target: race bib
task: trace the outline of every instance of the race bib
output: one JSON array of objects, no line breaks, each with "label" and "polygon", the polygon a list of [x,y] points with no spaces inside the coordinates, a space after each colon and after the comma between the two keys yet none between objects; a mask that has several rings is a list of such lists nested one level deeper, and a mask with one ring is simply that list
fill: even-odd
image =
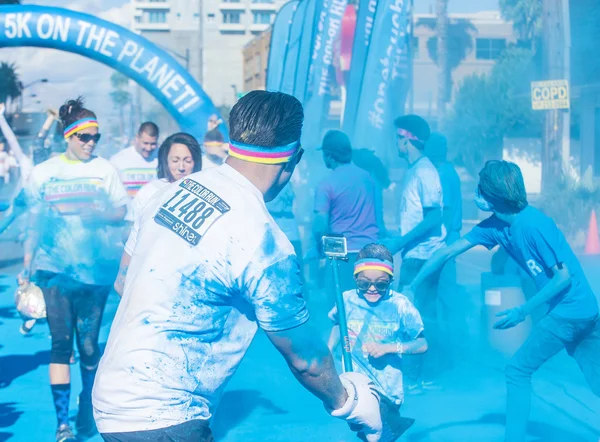
[{"label": "race bib", "polygon": [[190,244],[195,246],[210,227],[222,216],[230,210],[230,206],[213,192],[195,181],[190,179],[184,179],[179,186],[180,188],[167,202],[163,204],[154,218],[155,222],[169,229]]}]

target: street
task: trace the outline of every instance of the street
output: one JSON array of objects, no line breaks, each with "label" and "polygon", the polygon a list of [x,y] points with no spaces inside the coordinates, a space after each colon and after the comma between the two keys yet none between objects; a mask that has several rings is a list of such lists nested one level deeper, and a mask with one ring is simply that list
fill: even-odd
[{"label": "street", "polygon": [[[416,423],[401,439],[414,442],[437,441],[502,441],[505,393],[503,367],[507,359],[481,342],[480,315],[476,314],[481,308],[479,282],[481,272],[489,268],[490,253],[475,249],[459,259],[459,281],[470,300],[468,315],[470,344],[463,363],[440,378],[443,390],[407,397],[401,413],[416,419]],[[357,440],[343,422],[329,417],[318,400],[302,389],[264,335],[259,332],[240,368],[228,386],[214,420],[213,427],[216,439],[223,442],[252,441],[275,441],[298,442],[315,441],[348,442]],[[3,255],[0,268],[0,442],[54,441],[55,417],[48,381],[48,370],[50,342],[47,324],[37,324],[30,336],[24,337],[19,332],[20,319],[14,308],[15,276],[19,270],[20,254],[14,243],[5,240],[1,244]],[[534,375],[534,398],[529,430],[532,441],[581,442],[596,442],[600,437],[600,400],[590,392],[576,364],[563,352]],[[324,338],[328,332],[326,297],[311,292],[309,304],[313,320]],[[118,305],[118,296],[113,293],[107,306],[101,336],[102,343],[106,340],[112,318]],[[596,293],[600,293],[600,276],[591,273],[592,266],[598,266],[599,257],[589,257],[582,261]],[[79,370],[74,365],[72,373],[71,416],[75,418],[77,395],[80,388]],[[89,441],[101,441],[97,435]]]}]

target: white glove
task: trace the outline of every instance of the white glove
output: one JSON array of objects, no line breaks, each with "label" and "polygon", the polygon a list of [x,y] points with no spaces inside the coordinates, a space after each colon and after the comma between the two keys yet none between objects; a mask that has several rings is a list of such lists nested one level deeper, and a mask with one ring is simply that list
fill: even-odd
[{"label": "white glove", "polygon": [[346,420],[351,426],[360,426],[360,431],[365,435],[368,442],[379,442],[382,431],[382,422],[380,413],[379,396],[374,384],[368,377],[362,374],[354,372],[341,374],[340,379],[347,392],[348,398],[346,402],[340,409],[329,411],[331,415]]}]

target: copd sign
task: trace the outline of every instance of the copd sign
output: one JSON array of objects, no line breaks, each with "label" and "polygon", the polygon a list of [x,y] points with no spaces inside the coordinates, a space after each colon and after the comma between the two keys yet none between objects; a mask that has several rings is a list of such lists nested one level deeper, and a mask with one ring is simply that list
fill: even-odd
[{"label": "copd sign", "polygon": [[184,130],[188,131],[200,138],[206,132],[208,119],[211,114],[218,114],[216,108],[201,87],[181,65],[168,54],[144,38],[122,27],[86,14],[75,12],[67,9],[30,5],[17,5],[0,7],[0,47],[20,47],[25,46],[51,48],[76,53],[95,60],[114,68],[135,81],[155,97],[167,110]]},{"label": "copd sign", "polygon": [[531,87],[532,109],[535,110],[560,109],[567,109],[570,107],[569,102],[569,97],[568,80],[552,80],[550,81],[531,82]]}]

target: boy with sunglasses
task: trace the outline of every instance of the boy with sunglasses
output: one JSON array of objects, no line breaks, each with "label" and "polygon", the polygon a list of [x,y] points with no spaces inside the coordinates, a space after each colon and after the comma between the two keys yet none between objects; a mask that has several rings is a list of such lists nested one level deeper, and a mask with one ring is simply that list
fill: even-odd
[{"label": "boy with sunglasses", "polygon": [[[399,407],[403,402],[404,396],[402,378],[402,356],[421,354],[427,351],[428,345],[423,333],[424,327],[420,314],[406,297],[390,289],[390,285],[393,279],[393,258],[391,253],[385,246],[378,244],[369,244],[360,251],[354,266],[354,275],[356,288],[343,293],[344,303],[346,312],[352,359],[355,370],[368,376],[374,383],[379,391]],[[337,316],[337,307],[333,307],[328,316],[334,323],[327,346],[333,351],[340,341],[340,331]]]}]

